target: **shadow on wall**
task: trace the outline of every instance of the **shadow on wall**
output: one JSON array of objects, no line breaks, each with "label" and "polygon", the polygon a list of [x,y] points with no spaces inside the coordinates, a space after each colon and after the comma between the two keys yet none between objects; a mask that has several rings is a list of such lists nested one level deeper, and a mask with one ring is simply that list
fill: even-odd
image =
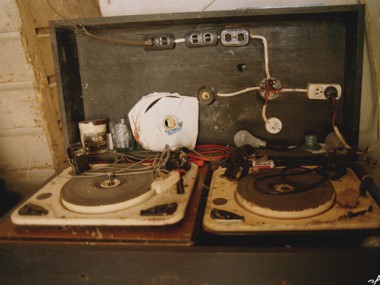
[{"label": "shadow on wall", "polygon": [[15,193],[9,192],[6,188],[5,181],[1,179],[0,180],[0,217],[7,213],[9,211],[20,202],[20,196]]}]

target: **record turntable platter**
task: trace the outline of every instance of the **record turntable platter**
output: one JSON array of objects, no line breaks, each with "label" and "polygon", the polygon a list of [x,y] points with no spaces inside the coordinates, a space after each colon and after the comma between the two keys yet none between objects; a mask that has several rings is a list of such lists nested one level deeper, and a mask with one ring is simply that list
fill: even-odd
[{"label": "record turntable platter", "polygon": [[151,188],[151,184],[153,180],[151,174],[145,173],[119,176],[110,178],[106,174],[94,177],[82,177],[69,180],[62,188],[61,193],[61,200],[63,205],[68,209],[75,212],[91,214],[92,213],[106,213],[116,211],[137,205],[152,197],[155,193]]},{"label": "record turntable platter", "polygon": [[321,176],[312,172],[307,172],[300,175],[295,175],[296,179],[287,180],[282,177],[280,169],[273,169],[262,172],[246,176],[239,182],[236,193],[235,198],[242,207],[251,212],[259,215],[272,218],[289,219],[305,218],[321,214],[333,206],[335,198],[335,192],[330,182],[326,181],[313,187],[304,191],[294,191],[301,185],[313,184],[319,180],[321,180]]}]

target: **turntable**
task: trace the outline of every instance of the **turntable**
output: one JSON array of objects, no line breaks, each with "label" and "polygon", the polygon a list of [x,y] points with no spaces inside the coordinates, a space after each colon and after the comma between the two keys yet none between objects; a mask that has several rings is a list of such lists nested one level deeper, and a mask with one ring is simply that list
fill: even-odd
[{"label": "turntable", "polygon": [[[369,194],[359,196],[360,181],[352,170],[348,167],[346,175],[336,180],[320,181],[320,177],[310,171],[306,171],[295,180],[292,178],[295,171],[290,168],[288,179],[284,180],[281,174],[284,170],[276,168],[262,170],[258,173],[252,173],[242,178],[238,182],[226,179],[223,175],[226,168],[220,168],[214,172],[211,184],[203,222],[205,230],[214,234],[234,234],[276,232],[313,231],[336,230],[369,229],[380,228],[380,209],[376,202]],[[339,204],[336,197],[348,190],[357,194],[358,202],[354,207],[348,208]]]},{"label": "turntable", "polygon": [[[12,222],[17,225],[73,226],[158,226],[174,224],[183,219],[197,177],[198,169],[197,165],[191,164],[189,169],[182,175],[177,171],[172,171],[161,177],[155,179],[151,167],[137,166],[130,166],[123,164],[116,164],[97,169],[93,169],[77,176],[68,168],[52,180],[13,212],[11,216]],[[179,182],[182,186],[179,191],[177,186]]]}]

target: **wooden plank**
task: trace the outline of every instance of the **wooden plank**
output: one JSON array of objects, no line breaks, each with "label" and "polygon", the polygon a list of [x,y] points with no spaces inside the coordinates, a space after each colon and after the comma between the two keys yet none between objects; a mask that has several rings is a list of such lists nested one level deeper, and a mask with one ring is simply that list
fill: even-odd
[{"label": "wooden plank", "polygon": [[[54,169],[59,170],[66,167],[66,158],[62,132],[59,124],[59,120],[55,106],[54,99],[50,91],[47,72],[44,65],[48,65],[48,61],[42,59],[48,55],[41,53],[40,44],[39,40],[45,37],[38,37],[36,33],[36,22],[33,18],[31,4],[35,5],[34,8],[39,7],[40,15],[42,18],[42,14],[46,15],[47,5],[46,1],[30,1],[17,0],[22,20],[22,36],[25,38],[26,48],[29,54],[32,54],[31,60],[35,77],[36,85],[36,93],[43,117],[45,130],[47,131],[47,140],[50,147],[50,151],[53,158]],[[51,69],[49,73],[52,73]]]},{"label": "wooden plank", "polygon": [[91,243],[73,244],[62,243],[58,245],[49,243],[40,244],[28,243],[21,244],[9,242],[0,243],[0,260],[3,265],[0,269],[3,284],[37,284],[41,285],[62,284],[78,285],[87,284],[165,284],[188,285],[207,284],[212,285],[237,284],[241,285],[262,284],[306,284],[310,285],[331,284],[343,285],[348,284],[372,284],[369,280],[376,280],[379,273],[380,253],[380,248],[342,248],[332,249],[328,247],[316,248],[308,248],[302,247],[272,248],[243,247],[236,244],[234,248],[216,247],[190,247],[126,246],[122,244],[95,245]]},{"label": "wooden plank", "polygon": [[37,35],[38,39],[38,44],[42,55],[42,63],[45,70],[46,74],[48,77],[54,75],[55,73],[53,59],[51,43],[50,35],[48,34],[43,34],[46,36],[40,36],[40,34]]},{"label": "wooden plank", "polygon": [[[68,0],[64,1],[56,0],[49,0],[54,9],[60,14],[68,18],[77,18],[75,19],[84,18],[99,17],[101,16],[99,7],[98,0]],[[36,28],[49,27],[49,20],[61,20],[62,18],[53,11],[48,4],[48,2],[39,0],[40,1],[30,1],[30,6],[33,20],[34,20]]]}]

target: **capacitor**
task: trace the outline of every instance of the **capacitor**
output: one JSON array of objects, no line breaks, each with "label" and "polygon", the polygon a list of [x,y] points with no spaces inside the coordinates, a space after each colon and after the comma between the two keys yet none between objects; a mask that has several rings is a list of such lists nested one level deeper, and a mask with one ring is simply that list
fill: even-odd
[{"label": "capacitor", "polygon": [[304,143],[303,148],[306,150],[315,151],[320,149],[321,147],[317,142],[317,136],[315,132],[313,131],[308,131],[310,132],[306,132],[304,136]]},{"label": "capacitor", "polygon": [[106,137],[107,141],[107,149],[110,150],[114,150],[114,146],[113,142],[112,135],[111,133],[107,133]]}]

